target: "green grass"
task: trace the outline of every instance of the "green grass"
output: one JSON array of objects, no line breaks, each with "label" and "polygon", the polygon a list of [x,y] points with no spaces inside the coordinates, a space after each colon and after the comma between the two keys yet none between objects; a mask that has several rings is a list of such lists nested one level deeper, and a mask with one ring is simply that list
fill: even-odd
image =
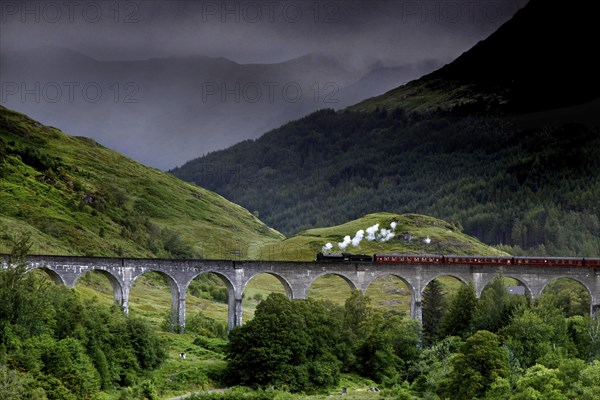
[{"label": "green grass", "polygon": [[[414,253],[463,254],[506,255],[506,253],[486,245],[474,238],[463,233],[455,226],[447,222],[431,217],[414,214],[406,214],[402,215],[382,212],[367,215],[363,217],[337,226],[307,230],[282,241],[267,244],[262,249],[261,259],[313,261],[316,255],[327,242],[331,242],[334,246],[332,252],[339,252],[337,245],[347,235],[353,238],[357,231],[378,224],[383,228],[389,229],[391,221],[397,221],[396,236],[387,242],[383,243],[363,239],[359,247],[348,246],[345,251],[353,253],[369,254],[382,253]],[[429,244],[424,243],[425,238],[432,240]]]},{"label": "green grass", "polygon": [[283,235],[265,225],[247,210],[210,191],[182,181],[169,174],[145,166],[102,146],[91,139],[69,136],[54,128],[46,127],[21,114],[0,106],[0,252],[7,252],[12,238],[24,231],[31,232],[34,243],[32,252],[43,254],[149,257],[254,258],[257,246],[283,239]]}]

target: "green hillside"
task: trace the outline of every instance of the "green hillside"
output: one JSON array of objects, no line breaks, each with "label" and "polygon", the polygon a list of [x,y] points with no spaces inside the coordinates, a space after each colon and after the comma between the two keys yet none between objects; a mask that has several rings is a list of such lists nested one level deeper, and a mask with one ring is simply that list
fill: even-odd
[{"label": "green hillside", "polygon": [[100,145],[89,138],[68,136],[57,129],[45,126],[22,114],[0,107],[0,252],[8,252],[10,241],[20,232],[31,232],[34,245],[31,252],[42,254],[147,257],[161,257],[254,258],[253,252],[262,244],[283,239],[283,235],[267,226],[245,209],[208,190],[179,180],[171,175],[142,165]]},{"label": "green hillside", "polygon": [[[461,232],[459,227],[442,220],[426,216],[414,214],[406,214],[402,215],[382,212],[366,215],[362,217],[337,226],[311,229],[301,232],[281,242],[267,245],[263,248],[262,259],[273,259],[310,261],[315,259],[316,253],[322,251],[322,247],[329,242],[333,245],[331,252],[336,253],[345,252],[366,254],[385,253],[406,253],[417,254],[421,253],[456,254],[506,255],[506,253],[488,246]],[[355,237],[357,232],[378,225],[378,230],[385,229],[392,231],[390,227],[391,222],[396,222],[393,238],[383,242],[376,240],[369,241],[366,237],[360,241],[359,246],[348,245],[345,249],[339,250],[338,243],[343,242],[345,236]]]}]

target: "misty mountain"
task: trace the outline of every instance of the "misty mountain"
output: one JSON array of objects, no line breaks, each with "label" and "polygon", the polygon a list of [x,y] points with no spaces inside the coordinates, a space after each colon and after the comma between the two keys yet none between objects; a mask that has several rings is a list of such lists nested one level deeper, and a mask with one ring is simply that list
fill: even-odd
[{"label": "misty mountain", "polygon": [[473,110],[512,113],[529,113],[572,106],[590,102],[599,97],[600,89],[600,61],[593,56],[594,40],[600,33],[593,11],[588,3],[579,2],[571,7],[565,7],[561,2],[532,0],[488,38],[481,41],[451,63],[421,78],[378,97],[366,100],[352,107],[357,110],[372,110],[378,107],[392,109],[399,106],[412,110],[423,110],[439,108],[468,107]]},{"label": "misty mountain", "polygon": [[[591,48],[595,26],[587,23],[593,13],[583,5],[562,13],[558,24],[558,6],[553,2],[532,0],[499,30],[451,63],[424,77],[342,111],[322,110],[269,132],[255,141],[248,141],[192,161],[172,171],[176,176],[202,185],[251,210],[256,210],[268,224],[287,234],[314,227],[331,225],[375,211],[416,212],[436,216],[462,225],[466,231],[487,243],[508,245],[509,252],[593,256],[600,254],[600,212],[596,201],[600,196],[600,141],[598,68],[587,65],[587,54],[569,49],[568,42]],[[578,83],[580,90],[570,87],[570,82]],[[556,81],[549,82],[547,76],[557,77]],[[231,173],[244,170],[244,175]]]},{"label": "misty mountain", "polygon": [[26,113],[45,123],[89,137],[149,165],[161,168],[171,167],[209,151],[224,148],[245,139],[257,137],[264,132],[321,108],[340,108],[377,94],[429,72],[436,66],[434,62],[385,68],[375,62],[370,65],[356,65],[346,60],[320,54],[312,54],[276,64],[240,64],[227,59],[199,56],[160,58],[132,61],[100,61],[64,48],[44,47],[34,51],[4,52],[0,64],[2,87],[2,104]]}]

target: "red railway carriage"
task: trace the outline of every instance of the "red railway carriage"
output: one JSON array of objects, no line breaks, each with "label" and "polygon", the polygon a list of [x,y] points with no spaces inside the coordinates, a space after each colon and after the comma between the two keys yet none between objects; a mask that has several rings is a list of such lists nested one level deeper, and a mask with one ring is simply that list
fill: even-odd
[{"label": "red railway carriage", "polygon": [[525,266],[557,266],[564,267],[583,266],[585,261],[581,258],[569,258],[547,257],[525,257],[514,257],[514,262],[516,266],[522,265]]},{"label": "red railway carriage", "polygon": [[376,263],[408,264],[419,264],[423,263],[432,264],[443,264],[443,256],[437,255],[418,255],[396,254],[377,254],[373,257]]},{"label": "red railway carriage", "polygon": [[516,267],[537,266],[560,267],[585,267],[600,268],[600,258],[551,257],[535,257],[521,256],[517,257],[495,256],[442,255],[436,254],[376,254],[372,257],[367,255],[339,254],[328,254],[324,255],[319,253],[316,258],[318,262],[374,262],[380,264],[449,264],[476,265],[513,265]]},{"label": "red railway carriage", "polygon": [[600,259],[598,258],[584,258],[584,264],[587,266],[596,267],[600,267]]},{"label": "red railway carriage", "polygon": [[512,264],[512,257],[492,256],[477,256],[455,255],[448,255],[443,257],[447,264],[493,264],[508,265]]}]

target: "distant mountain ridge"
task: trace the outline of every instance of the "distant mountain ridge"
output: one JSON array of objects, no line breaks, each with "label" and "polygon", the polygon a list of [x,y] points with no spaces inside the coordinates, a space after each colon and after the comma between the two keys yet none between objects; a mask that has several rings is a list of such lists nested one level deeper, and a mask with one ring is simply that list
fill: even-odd
[{"label": "distant mountain ridge", "polygon": [[100,61],[65,48],[45,47],[39,49],[3,53],[0,64],[3,87],[2,105],[25,113],[47,124],[93,138],[145,164],[164,169],[175,166],[206,152],[224,148],[247,138],[255,138],[266,131],[316,110],[327,107],[342,108],[406,82],[432,70],[437,65],[428,63],[391,68],[375,80],[361,81],[364,76],[381,67],[377,62],[358,66],[343,59],[330,55],[314,53],[283,62],[270,64],[242,64],[220,57],[194,56],[122,61]]}]

